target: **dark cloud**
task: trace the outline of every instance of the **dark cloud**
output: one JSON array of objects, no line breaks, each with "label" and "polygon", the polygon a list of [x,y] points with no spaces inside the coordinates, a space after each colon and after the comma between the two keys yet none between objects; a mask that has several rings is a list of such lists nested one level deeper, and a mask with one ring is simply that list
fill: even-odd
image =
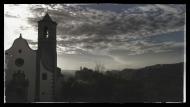
[{"label": "dark cloud", "polygon": [[58,4],[56,5],[41,5],[33,6],[31,9],[35,16],[34,18],[30,18],[28,19],[31,24],[35,26],[37,25],[36,23],[44,14],[45,10],[44,6],[49,7],[48,12],[53,19],[58,23],[57,29],[57,33],[62,40],[58,40],[58,45],[61,47],[68,48],[67,51],[73,51],[77,52],[78,51],[85,52],[96,49],[102,50],[111,49],[121,49],[126,50],[130,55],[135,54],[140,54],[148,52],[163,52],[171,49],[176,43],[167,44],[167,42],[159,43],[150,43],[146,42],[147,38],[161,34],[178,31],[180,31],[184,29],[185,14],[186,10],[185,9],[185,5],[136,5],[129,7],[126,9],[121,9],[124,11],[117,12],[109,10],[107,12],[104,8],[102,12],[101,9],[90,8],[90,6],[86,7],[81,5],[74,5]]}]

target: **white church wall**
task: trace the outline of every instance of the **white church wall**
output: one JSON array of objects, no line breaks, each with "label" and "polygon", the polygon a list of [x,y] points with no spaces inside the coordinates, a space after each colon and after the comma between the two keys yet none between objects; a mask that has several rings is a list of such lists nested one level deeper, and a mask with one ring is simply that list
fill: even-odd
[{"label": "white church wall", "polygon": [[[25,77],[29,81],[28,94],[28,100],[29,102],[33,102],[34,101],[35,89],[35,85],[36,67],[36,53],[33,49],[32,51],[25,40],[21,38],[17,38],[19,39],[16,39],[11,48],[9,49],[5,52],[6,54],[5,61],[7,64],[7,69],[5,69],[5,75],[7,82],[11,80],[12,80],[12,75],[16,72],[18,72],[18,70],[23,71],[24,71]],[[22,58],[24,60],[24,64],[22,66],[18,66],[15,64],[15,60],[18,58]]]}]

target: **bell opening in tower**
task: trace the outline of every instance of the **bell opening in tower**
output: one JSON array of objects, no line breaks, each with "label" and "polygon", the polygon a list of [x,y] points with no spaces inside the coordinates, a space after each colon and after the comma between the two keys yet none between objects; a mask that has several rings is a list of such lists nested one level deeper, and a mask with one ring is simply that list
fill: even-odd
[{"label": "bell opening in tower", "polygon": [[48,28],[46,26],[44,29],[44,37],[46,38],[50,37],[49,36]]}]

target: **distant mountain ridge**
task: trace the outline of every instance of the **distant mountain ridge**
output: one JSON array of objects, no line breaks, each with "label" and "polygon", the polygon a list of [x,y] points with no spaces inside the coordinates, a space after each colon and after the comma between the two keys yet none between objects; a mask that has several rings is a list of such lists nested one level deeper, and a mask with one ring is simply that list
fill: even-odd
[{"label": "distant mountain ridge", "polygon": [[143,83],[143,88],[141,89],[144,93],[144,98],[147,99],[149,100],[147,101],[182,101],[183,97],[183,79],[184,67],[184,63],[182,62],[178,63],[172,64],[157,64],[152,66],[148,66],[143,68],[137,69],[125,69],[119,72],[118,73],[119,76],[124,79],[140,82],[142,85]]},{"label": "distant mountain ridge", "polygon": [[[133,77],[131,76],[144,75],[148,75],[149,73],[158,71],[158,73],[160,69],[162,72],[165,68],[166,69],[178,66],[179,68],[180,66],[179,70],[183,72],[184,62],[178,62],[180,63],[165,64],[157,64],[149,66],[147,66],[140,68],[134,69],[136,68],[132,69],[134,68],[126,68],[122,70],[118,70],[108,71],[116,75],[118,75],[122,77],[122,78],[129,79]],[[132,78],[136,78],[138,77],[134,77]]]}]

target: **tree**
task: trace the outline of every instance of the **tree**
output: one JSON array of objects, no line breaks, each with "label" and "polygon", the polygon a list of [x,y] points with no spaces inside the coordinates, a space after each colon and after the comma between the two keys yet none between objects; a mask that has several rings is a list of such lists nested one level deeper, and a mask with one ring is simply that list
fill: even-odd
[{"label": "tree", "polygon": [[99,72],[103,72],[105,70],[105,66],[101,63],[96,63],[95,67],[95,71]]}]

